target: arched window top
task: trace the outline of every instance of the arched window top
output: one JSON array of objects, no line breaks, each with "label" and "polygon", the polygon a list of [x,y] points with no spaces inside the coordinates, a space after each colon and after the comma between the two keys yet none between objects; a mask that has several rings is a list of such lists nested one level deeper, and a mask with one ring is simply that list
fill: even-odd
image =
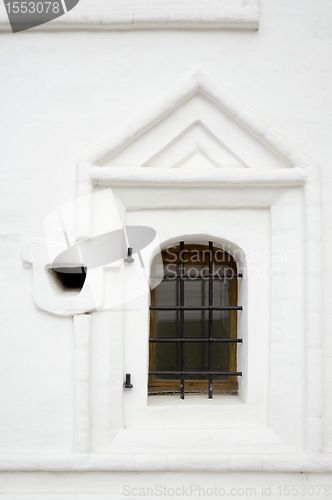
[{"label": "arched window top", "polygon": [[214,264],[221,264],[223,265],[229,263],[231,267],[236,267],[236,263],[232,255],[214,244],[211,246],[206,244],[192,243],[183,244],[183,248],[181,248],[181,244],[180,244],[170,246],[162,250],[162,261],[166,263],[177,261],[180,265],[180,257],[181,251],[185,265],[192,263],[192,264],[199,263],[203,263],[208,266],[210,253]]},{"label": "arched window top", "polygon": [[[236,394],[238,389],[237,376],[242,375],[237,370],[236,356],[237,344],[241,340],[237,338],[237,311],[242,309],[237,303],[237,267],[234,258],[228,253],[211,242],[207,245],[182,242],[162,250],[163,280],[151,293],[149,387],[149,394],[179,393],[183,399],[185,392],[203,392],[212,397],[213,392]],[[152,279],[156,279],[160,274],[160,264],[154,262],[152,264]]]}]

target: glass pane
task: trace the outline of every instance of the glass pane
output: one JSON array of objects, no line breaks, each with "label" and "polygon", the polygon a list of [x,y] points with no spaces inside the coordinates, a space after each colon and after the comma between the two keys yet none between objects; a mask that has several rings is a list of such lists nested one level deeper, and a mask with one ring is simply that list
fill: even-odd
[{"label": "glass pane", "polygon": [[179,338],[180,334],[180,315],[179,311],[159,311],[155,310],[153,314],[154,314],[155,328],[155,339],[162,338]]},{"label": "glass pane", "polygon": [[165,262],[164,265],[164,275],[168,275],[172,277],[172,280],[176,280],[176,277],[179,272],[179,268],[178,264],[171,263],[169,262]]},{"label": "glass pane", "polygon": [[[208,361],[209,343],[205,342],[197,342],[193,343],[185,343],[185,371],[208,371],[209,367]],[[209,338],[209,311],[185,311],[185,338]],[[229,371],[229,351],[230,345],[227,343],[221,343],[213,342],[212,347],[212,371]],[[213,337],[220,338],[227,338],[228,336],[220,327],[221,321],[218,318],[213,321]],[[186,376],[186,380],[207,380],[208,377],[200,375],[194,376]],[[227,380],[228,376],[214,376],[214,380]],[[213,317],[215,314],[219,315],[219,311],[213,311]],[[229,311],[225,313],[229,316]]]},{"label": "glass pane", "polygon": [[[180,347],[179,343],[157,343],[152,343],[155,354],[154,359],[154,367],[153,371],[180,371]],[[179,338],[180,333],[179,332],[180,323],[179,316],[179,311],[154,311],[155,331],[155,338]],[[176,380],[180,377],[173,375],[159,375],[155,377],[159,380]]]},{"label": "glass pane", "polygon": [[230,317],[229,319],[231,313],[228,311],[213,311],[212,333],[213,337],[218,338],[230,338],[230,329],[229,325],[230,321]]},{"label": "glass pane", "polygon": [[[185,371],[208,371],[208,344],[205,342],[201,342],[199,343],[185,343],[184,347],[185,349]],[[200,375],[186,375],[184,380],[208,380],[208,376]]]},{"label": "glass pane", "polygon": [[208,337],[208,321],[209,315],[208,311],[197,311],[186,310],[184,313],[184,338],[204,338]]},{"label": "glass pane", "polygon": [[208,272],[208,267],[200,265],[187,264],[185,267],[185,274],[189,275],[191,279],[186,279],[184,283],[184,305],[189,306],[207,306],[209,303],[209,290],[208,279],[205,277]]},{"label": "glass pane", "polygon": [[[205,342],[197,342],[193,343],[187,342],[184,345],[185,371],[208,371],[208,344]],[[208,318],[208,311],[184,311],[184,334],[185,338],[208,338],[208,325],[209,327]],[[188,375],[184,378],[187,380],[207,380],[208,377],[200,375]]]},{"label": "glass pane", "polygon": [[154,295],[155,299],[155,306],[176,306],[180,305],[180,293],[179,280],[172,280],[164,279],[155,289]]},{"label": "glass pane", "polygon": [[[154,343],[155,355],[155,364],[154,371],[180,371],[180,347],[179,343]],[[175,375],[159,375],[155,378],[165,380],[175,380],[179,379],[179,376]]]},{"label": "glass pane", "polygon": [[[212,367],[213,371],[229,371],[229,357],[230,343],[213,343],[212,356]],[[230,376],[214,376],[213,379],[216,380],[227,380]]]},{"label": "glass pane", "polygon": [[[213,311],[213,336],[221,338],[230,338],[230,311]],[[213,287],[213,305],[223,307],[230,307],[230,280],[226,279],[224,280],[214,280]]]},{"label": "glass pane", "polygon": [[[230,355],[230,343],[213,343],[212,361],[213,371],[229,371],[230,367],[229,363]],[[213,311],[213,337],[218,338],[230,338],[230,314],[235,314],[228,311]],[[230,279],[223,279],[217,280],[215,279],[213,283],[213,306],[230,307]],[[214,271],[221,275],[231,274],[230,269],[226,266],[217,266],[219,267]],[[215,376],[213,380],[228,380],[229,376]]]}]

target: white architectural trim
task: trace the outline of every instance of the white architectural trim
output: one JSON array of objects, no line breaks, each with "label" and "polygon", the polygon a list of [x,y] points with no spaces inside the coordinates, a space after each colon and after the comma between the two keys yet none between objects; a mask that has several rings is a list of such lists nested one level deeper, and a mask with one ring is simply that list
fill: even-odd
[{"label": "white architectural trim", "polygon": [[[160,98],[149,105],[143,110],[135,114],[126,122],[79,159],[77,170],[77,198],[81,197],[92,193],[93,187],[91,180],[95,176],[105,186],[108,173],[117,185],[117,176],[127,176],[128,182],[133,183],[135,178],[130,180],[130,170],[95,170],[112,157],[148,130],[155,126],[175,110],[195,95],[200,94],[208,99],[248,132],[291,167],[297,167],[302,169],[303,175],[310,176],[310,197],[307,202],[315,204],[320,198],[320,189],[319,170],[317,164],[296,148],[259,115],[243,103],[232,93],[224,88],[209,75],[200,69],[185,77]],[[77,234],[84,236],[89,234],[91,211],[87,203],[78,214],[78,221]],[[231,176],[236,175],[256,178],[255,182],[259,183],[259,176],[264,186],[266,173],[251,170],[244,173],[213,174]],[[143,175],[147,184],[152,183],[148,178],[163,174],[156,174],[149,169],[149,175],[143,172],[135,173],[136,179],[136,185],[142,185]],[[201,178],[196,178],[197,187],[201,185]],[[165,176],[180,175],[167,172]],[[112,181],[107,185],[113,185]],[[279,173],[273,175],[284,175]],[[196,181],[194,177],[192,184]]]},{"label": "white architectural trim", "polygon": [[[299,453],[241,454],[204,454],[197,457],[192,454],[171,454],[163,453],[154,455],[114,453],[100,454],[91,453],[86,456],[58,455],[54,454],[0,457],[0,470],[62,470],[193,471],[213,470],[218,471],[317,471],[321,472],[332,471],[332,459],[322,453],[322,394],[316,389],[322,386],[321,361],[321,266],[319,257],[321,253],[320,202],[320,179],[318,166],[283,137],[269,124],[211,78],[200,71],[192,74],[141,113],[136,115],[82,158],[78,165],[78,197],[91,193],[95,183],[120,189],[124,186],[129,189],[137,187],[156,188],[172,186],[174,188],[186,186],[191,189],[199,190],[203,187],[245,187],[249,189],[276,187],[283,189],[299,186],[303,186],[305,213],[305,235],[307,264],[305,276],[306,284],[306,317],[304,322],[306,330],[306,369],[307,385],[305,419],[305,451]],[[269,170],[246,168],[234,170],[220,169],[210,170],[206,173],[191,171],[187,178],[181,170],[168,169],[103,167],[107,160],[161,121],[195,94],[202,94],[259,141],[283,159],[286,168]],[[87,203],[78,214],[78,237],[90,234],[91,208]],[[84,433],[77,427],[75,431],[85,444],[77,446],[78,450],[88,451],[90,427],[86,425]],[[76,422],[87,421],[86,404],[76,406]],[[85,366],[88,358],[88,344],[86,342],[83,354]],[[74,382],[79,391],[80,381],[78,377]],[[87,389],[85,384],[81,392],[83,399]]]},{"label": "white architectural trim", "polygon": [[268,187],[303,186],[306,179],[305,173],[299,168],[269,171],[244,169],[233,170],[219,169],[211,170],[207,173],[201,170],[192,170],[189,177],[188,172],[178,169],[158,168],[160,169],[120,167],[93,167],[90,172],[92,183],[104,186],[146,186],[155,187],[159,186],[166,187],[184,186],[217,187],[230,187],[234,186],[238,187],[242,186],[249,187]]},{"label": "white architectural trim", "polygon": [[[320,176],[318,166],[279,133],[261,117],[241,102],[230,92],[222,88],[220,84],[201,71],[196,71],[183,80],[160,99],[140,113],[136,114],[83,158],[78,165],[78,197],[91,192],[93,183],[111,186],[143,186],[171,185],[181,187],[186,181],[188,186],[200,188],[203,182],[207,185],[212,185],[216,182],[220,185],[241,185],[266,187],[270,183],[296,185],[304,184],[306,223],[306,248],[308,267],[306,277],[306,300],[307,368],[307,392],[305,444],[307,452],[318,454],[322,448],[322,396],[316,389],[322,386],[321,359],[321,329],[319,325],[321,314],[321,265],[317,255],[321,255],[320,198]],[[202,94],[247,131],[281,158],[291,168],[267,173],[254,169],[232,170],[226,173],[223,169],[202,174],[191,171],[187,179],[182,172],[166,169],[149,169],[141,168],[131,169],[102,166],[107,160],[161,121],[195,94]],[[286,454],[279,463],[272,458],[271,470],[288,470],[294,458]],[[84,211],[78,215],[78,223],[83,235],[88,229],[85,225],[90,208],[86,206]],[[305,469],[306,455],[301,455],[301,459],[297,458],[295,469]],[[213,458],[213,468],[218,463]],[[186,462],[191,461],[188,455]]]},{"label": "white architectural trim", "polygon": [[196,94],[201,94],[209,100],[245,129],[251,135],[255,137],[286,162],[290,166],[303,166],[316,164],[303,154],[258,114],[238,99],[232,92],[225,88],[213,78],[202,70],[198,70],[189,74],[175,85],[166,93],[135,114],[112,133],[84,155],[78,164],[79,174],[83,174],[90,165],[101,165],[108,158],[114,155],[145,132],[157,124],[176,109]]},{"label": "white architectural trim", "polygon": [[81,455],[42,453],[0,455],[0,471],[49,471],[53,472],[70,471],[119,471],[154,472],[158,471],[169,472],[205,472],[209,471],[220,472],[253,472],[257,471],[272,472],[332,472],[332,460],[330,455],[322,454],[318,456],[302,453],[295,453],[241,454],[237,453],[231,454],[209,453],[196,455],[191,453],[167,454],[145,454],[140,452],[136,453],[89,454]]},{"label": "white architectural trim", "polygon": [[91,424],[90,407],[90,342],[91,316],[87,314],[73,316],[74,328],[74,396],[75,400],[74,405],[75,410],[74,413],[74,453],[88,453],[90,450],[90,428]]},{"label": "white architectural trim", "polygon": [[[194,29],[227,28],[257,30],[259,26],[259,0],[246,0],[242,2],[221,0],[218,8],[206,6],[207,0],[192,0],[190,7],[179,0],[178,8],[174,7],[170,9],[167,0],[158,1],[158,8],[131,8],[121,10],[114,8],[110,2],[105,10],[93,10],[82,8],[80,4],[71,11],[66,14],[33,30],[46,31],[61,30],[65,31],[84,30],[112,30],[151,29]],[[2,17],[0,21],[0,31],[10,31],[10,25],[7,17]]]}]

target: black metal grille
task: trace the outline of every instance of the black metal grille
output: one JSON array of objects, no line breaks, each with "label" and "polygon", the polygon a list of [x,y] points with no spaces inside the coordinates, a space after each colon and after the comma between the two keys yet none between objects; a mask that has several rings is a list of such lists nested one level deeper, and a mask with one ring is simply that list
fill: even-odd
[{"label": "black metal grille", "polygon": [[[213,310],[238,311],[242,311],[242,306],[224,306],[226,307],[213,306],[213,279],[220,279],[241,278],[243,274],[221,275],[213,272],[213,242],[209,241],[209,273],[202,276],[194,276],[186,275],[184,271],[184,242],[180,241],[180,273],[176,275],[172,274],[163,276],[151,275],[150,278],[175,279],[180,279],[180,306],[150,306],[150,310],[165,310],[170,311],[175,310],[180,312],[180,338],[150,338],[149,343],[180,343],[180,371],[149,371],[149,375],[173,375],[179,377],[180,381],[180,397],[184,400],[185,386],[185,376],[208,376],[208,394],[210,400],[213,396],[213,376],[242,376],[242,372],[216,371],[212,371],[212,360],[213,344],[218,342],[231,343],[242,343],[242,339],[218,338],[213,338]],[[208,333],[208,338],[185,338],[184,333],[185,322],[183,313],[187,310],[205,310],[209,311]],[[209,281],[209,306],[185,306],[184,281],[187,279],[206,279],[207,277]],[[208,343],[208,371],[185,371],[185,343],[204,342]]]}]

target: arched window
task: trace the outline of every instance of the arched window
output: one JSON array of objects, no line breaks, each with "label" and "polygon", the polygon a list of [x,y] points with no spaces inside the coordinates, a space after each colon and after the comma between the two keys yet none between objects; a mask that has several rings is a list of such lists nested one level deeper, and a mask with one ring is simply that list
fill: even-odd
[{"label": "arched window", "polygon": [[160,284],[151,291],[149,358],[149,394],[180,393],[182,400],[185,393],[206,393],[212,398],[213,393],[238,394],[237,377],[243,374],[237,371],[237,343],[243,341],[237,338],[237,311],[243,308],[237,304],[237,279],[242,276],[237,273],[236,262],[230,254],[213,245],[189,244],[181,243],[176,246],[170,247],[162,251],[163,269],[153,260],[151,279],[157,279],[164,275]]}]

